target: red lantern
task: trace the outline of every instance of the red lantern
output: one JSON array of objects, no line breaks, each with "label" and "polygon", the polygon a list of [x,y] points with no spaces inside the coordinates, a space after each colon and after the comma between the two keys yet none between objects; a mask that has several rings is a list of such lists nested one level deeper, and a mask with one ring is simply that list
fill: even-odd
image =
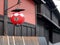
[{"label": "red lantern", "polygon": [[24,21],[24,15],[23,14],[19,12],[15,12],[15,14],[14,12],[10,19],[11,21],[14,25],[18,24],[22,24]]}]

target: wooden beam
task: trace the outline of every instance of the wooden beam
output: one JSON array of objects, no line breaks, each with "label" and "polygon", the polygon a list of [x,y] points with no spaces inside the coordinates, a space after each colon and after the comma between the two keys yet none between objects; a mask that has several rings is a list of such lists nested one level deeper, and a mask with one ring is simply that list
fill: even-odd
[{"label": "wooden beam", "polygon": [[8,9],[8,0],[4,0],[4,35],[7,35],[7,23],[8,19],[7,16],[7,10],[5,9]]}]

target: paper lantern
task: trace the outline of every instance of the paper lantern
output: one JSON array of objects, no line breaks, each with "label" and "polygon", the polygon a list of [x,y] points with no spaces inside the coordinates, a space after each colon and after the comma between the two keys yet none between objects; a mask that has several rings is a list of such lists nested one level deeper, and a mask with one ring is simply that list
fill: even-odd
[{"label": "paper lantern", "polygon": [[23,13],[17,12],[13,13],[13,14],[10,18],[11,21],[14,25],[19,24],[23,24],[25,19]]}]

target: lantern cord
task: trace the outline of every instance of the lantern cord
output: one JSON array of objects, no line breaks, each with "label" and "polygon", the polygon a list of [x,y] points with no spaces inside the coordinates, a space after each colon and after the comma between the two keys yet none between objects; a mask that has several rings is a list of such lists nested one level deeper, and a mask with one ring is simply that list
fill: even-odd
[{"label": "lantern cord", "polygon": [[20,4],[20,0],[18,0],[17,4],[14,5],[5,10],[5,11],[10,9],[14,7],[19,4]]},{"label": "lantern cord", "polygon": [[20,4],[20,0],[18,0],[17,4]]},{"label": "lantern cord", "polygon": [[18,4],[16,4],[12,6],[5,10],[5,11],[10,9],[16,6]]},{"label": "lantern cord", "polygon": [[20,0],[18,0],[16,9],[19,9],[20,3],[21,3]]}]

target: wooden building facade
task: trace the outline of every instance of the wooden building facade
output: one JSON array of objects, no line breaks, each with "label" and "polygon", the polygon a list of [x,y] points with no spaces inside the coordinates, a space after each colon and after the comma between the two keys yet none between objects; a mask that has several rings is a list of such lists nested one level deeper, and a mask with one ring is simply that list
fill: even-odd
[{"label": "wooden building facade", "polygon": [[56,7],[53,2],[52,0],[46,1],[48,0],[41,1],[43,0],[20,0],[21,2],[20,6],[18,7],[26,10],[21,13],[24,13],[25,17],[25,21],[24,24],[18,26],[14,26],[11,22],[9,18],[12,14],[11,10],[15,9],[16,7],[17,9],[17,5],[12,8],[8,10],[7,9],[16,4],[18,0],[0,0],[0,4],[1,2],[0,7],[0,36],[8,34],[6,35],[11,36],[33,36],[42,37],[46,37],[47,42],[49,43],[49,41],[53,43],[60,42],[60,38],[59,40],[60,36],[60,15],[57,9],[56,8]]}]

